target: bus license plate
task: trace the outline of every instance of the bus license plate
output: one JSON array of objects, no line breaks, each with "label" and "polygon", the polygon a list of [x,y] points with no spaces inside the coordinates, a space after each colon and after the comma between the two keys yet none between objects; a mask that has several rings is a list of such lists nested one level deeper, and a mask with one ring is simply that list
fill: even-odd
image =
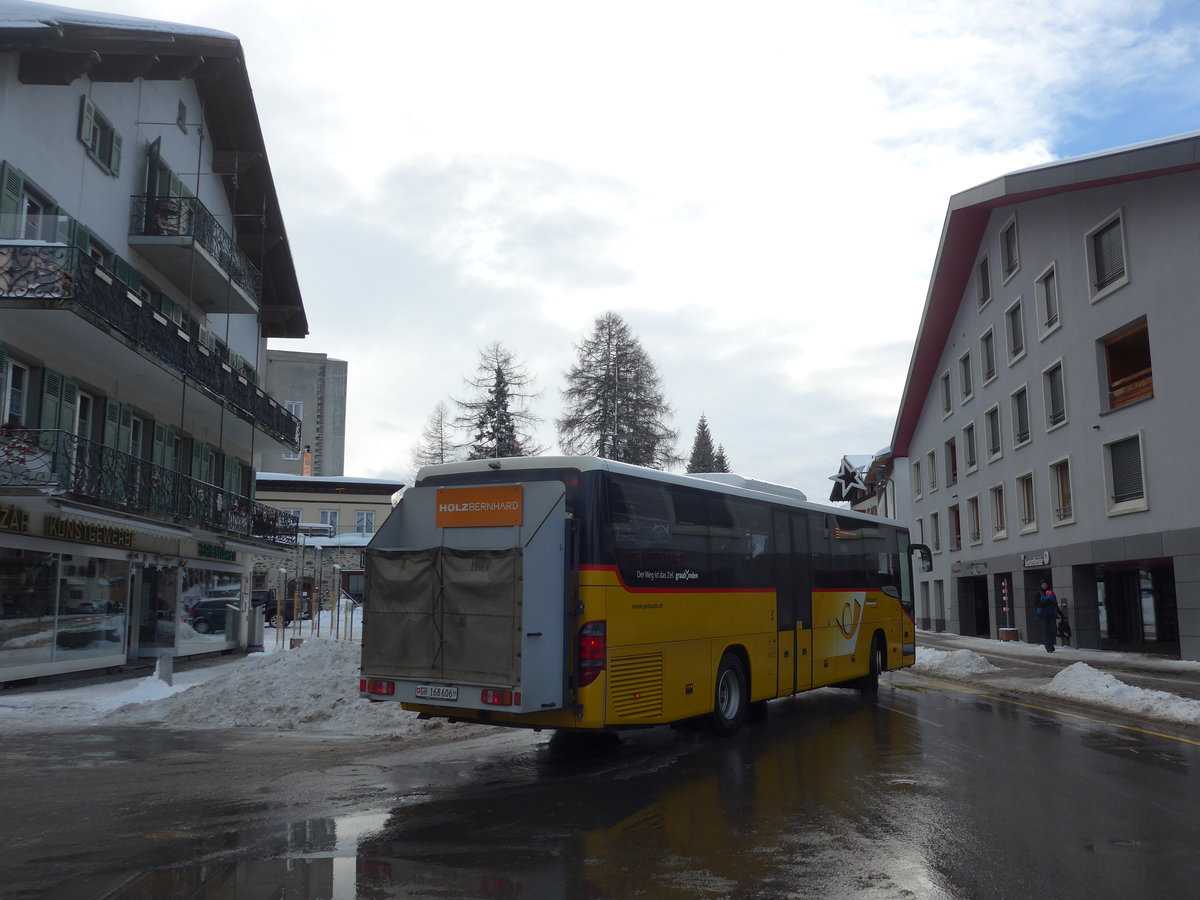
[{"label": "bus license plate", "polygon": [[422,684],[415,687],[415,697],[422,699],[428,699],[457,701],[458,697],[458,688],[455,686],[433,685]]}]

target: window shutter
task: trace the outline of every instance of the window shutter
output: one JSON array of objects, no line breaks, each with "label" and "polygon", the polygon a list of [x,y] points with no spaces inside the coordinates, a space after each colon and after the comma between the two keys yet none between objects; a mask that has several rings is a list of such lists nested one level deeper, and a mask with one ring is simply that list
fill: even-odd
[{"label": "window shutter", "polygon": [[22,236],[21,223],[21,203],[24,192],[24,180],[22,172],[8,162],[4,162],[0,171],[0,237],[17,238]]},{"label": "window shutter", "polygon": [[111,157],[109,161],[109,169],[114,176],[118,176],[120,167],[122,146],[122,139],[120,134],[114,128],[112,135],[112,140]]},{"label": "window shutter", "polygon": [[62,376],[49,369],[45,369],[43,373],[42,386],[42,398],[39,425],[42,430],[59,428],[59,416],[61,405],[62,383]]},{"label": "window shutter", "polygon": [[79,134],[79,138],[89,149],[93,149],[93,138],[94,128],[95,108],[91,101],[85,95],[81,97],[81,104]]},{"label": "window shutter", "polygon": [[1109,449],[1113,488],[1113,499],[1115,503],[1142,498],[1144,494],[1141,466],[1140,439],[1135,436],[1112,444]]},{"label": "window shutter", "polygon": [[[62,387],[59,420],[59,428],[71,434],[75,433],[79,389],[78,384],[71,380],[63,378],[61,382]],[[81,435],[81,437],[90,438],[90,435]]]},{"label": "window shutter", "polygon": [[105,399],[105,417],[103,441],[104,446],[113,449],[120,449],[118,445],[121,405],[110,399]]},{"label": "window shutter", "polygon": [[1094,235],[1093,239],[1096,285],[1098,289],[1108,286],[1125,275],[1121,226],[1121,219],[1117,218]]}]

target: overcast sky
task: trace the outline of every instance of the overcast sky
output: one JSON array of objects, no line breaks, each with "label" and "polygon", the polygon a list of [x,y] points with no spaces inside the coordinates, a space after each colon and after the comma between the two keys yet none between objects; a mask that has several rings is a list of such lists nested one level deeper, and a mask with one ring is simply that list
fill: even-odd
[{"label": "overcast sky", "polygon": [[660,370],[685,455],[702,412],[738,473],[794,485],[824,501],[842,454],[871,454],[889,443],[949,195],[1031,164],[1200,129],[1200,18],[1197,4],[1124,0],[924,2],[521,2],[246,0],[70,0],[61,4],[221,29],[242,39],[310,324],[307,341],[272,341],[272,347],[325,353],[350,362],[346,475],[408,478],[413,447],[437,402],[462,394],[482,346],[502,340],[537,377],[543,442],[554,449],[563,373],[596,316],[610,309],[624,316]]}]

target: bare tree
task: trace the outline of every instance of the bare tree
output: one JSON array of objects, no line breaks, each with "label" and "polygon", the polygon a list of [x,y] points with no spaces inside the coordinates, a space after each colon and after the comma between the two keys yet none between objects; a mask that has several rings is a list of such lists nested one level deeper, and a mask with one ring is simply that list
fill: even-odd
[{"label": "bare tree", "polygon": [[422,434],[421,441],[413,450],[413,466],[418,469],[424,466],[456,461],[463,457],[457,446],[447,404],[443,401],[438,403],[434,410],[430,415]]},{"label": "bare tree", "polygon": [[562,392],[565,411],[556,422],[560,444],[564,452],[591,455],[662,469],[676,464],[681,460],[674,451],[678,433],[666,424],[673,411],[665,399],[657,369],[622,317],[612,311],[596,318],[591,335],[577,345],[577,362],[565,373],[566,385]]},{"label": "bare tree", "polygon": [[462,446],[468,459],[516,456],[533,456],[544,452],[545,448],[534,441],[533,433],[540,419],[529,411],[528,405],[539,395],[529,389],[535,380],[512,353],[497,341],[481,351],[475,377],[466,379],[466,383],[474,392],[468,399],[454,400],[460,411],[452,424],[470,435],[470,440]]}]

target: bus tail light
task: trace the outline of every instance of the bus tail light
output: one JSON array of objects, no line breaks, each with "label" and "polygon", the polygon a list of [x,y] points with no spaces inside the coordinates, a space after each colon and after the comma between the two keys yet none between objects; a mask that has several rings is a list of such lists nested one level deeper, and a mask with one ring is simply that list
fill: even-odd
[{"label": "bus tail light", "polygon": [[395,683],[392,681],[376,679],[360,679],[360,684],[359,689],[361,693],[384,696],[393,696],[395,693]]},{"label": "bus tail light", "polygon": [[521,692],[516,692],[509,690],[487,689],[482,689],[480,699],[482,703],[486,705],[509,706],[521,704]]},{"label": "bus tail light", "polygon": [[579,672],[578,685],[582,687],[592,683],[604,668],[606,661],[606,622],[602,621],[586,622],[581,628],[579,634]]}]

